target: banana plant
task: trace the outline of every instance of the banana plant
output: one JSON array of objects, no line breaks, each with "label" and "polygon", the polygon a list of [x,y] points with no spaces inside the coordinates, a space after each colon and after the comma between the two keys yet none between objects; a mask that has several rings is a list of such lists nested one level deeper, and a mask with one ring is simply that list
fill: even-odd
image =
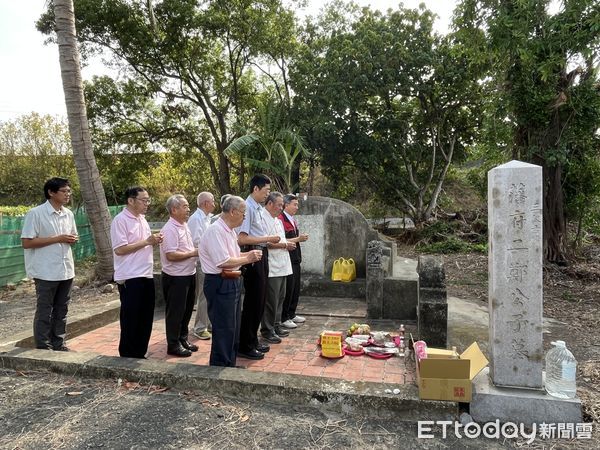
[{"label": "banana plant", "polygon": [[302,137],[298,134],[286,123],[284,109],[281,105],[270,99],[258,105],[258,119],[255,131],[245,130],[244,134],[235,139],[225,150],[226,156],[238,155],[247,163],[257,169],[262,170],[273,176],[273,183],[280,192],[292,192],[297,186],[292,184],[292,175],[295,165],[301,157],[308,156],[309,152],[305,146]]}]

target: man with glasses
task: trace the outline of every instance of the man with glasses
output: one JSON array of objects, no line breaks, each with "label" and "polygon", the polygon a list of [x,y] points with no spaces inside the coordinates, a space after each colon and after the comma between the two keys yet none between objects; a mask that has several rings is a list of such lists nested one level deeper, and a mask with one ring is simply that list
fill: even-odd
[{"label": "man with glasses", "polygon": [[[197,197],[197,209],[190,217],[188,221],[188,226],[190,230],[195,248],[198,249],[200,239],[210,224],[212,217],[212,213],[215,209],[215,204],[214,195],[209,192],[201,192]],[[199,339],[208,341],[211,337],[211,325],[208,318],[206,298],[203,291],[204,275],[200,266],[200,261],[198,258],[196,273],[196,314],[192,334]]]},{"label": "man with glasses", "polygon": [[143,187],[136,186],[126,189],[127,204],[124,210],[113,219],[111,226],[111,237],[114,256],[114,280],[118,283],[121,304],[120,317],[120,334],[119,351],[120,357],[145,358],[152,329],[155,300],[153,273],[153,246],[160,244],[162,240],[162,233],[152,234],[148,223],[144,217],[151,202],[149,194]]},{"label": "man with glasses", "polygon": [[256,249],[241,253],[237,241],[237,235],[235,228],[241,226],[247,206],[243,199],[237,196],[230,196],[224,201],[221,214],[218,220],[210,225],[200,240],[199,251],[199,256],[205,276],[203,289],[207,299],[209,317],[212,324],[212,338],[209,365],[216,366],[235,367],[238,346],[240,327],[240,265],[259,262],[263,253]]},{"label": "man with glasses", "polygon": [[267,285],[269,269],[267,243],[278,243],[281,238],[277,235],[269,235],[262,213],[263,209],[261,205],[266,199],[270,192],[270,185],[271,181],[266,175],[257,174],[250,181],[250,194],[246,200],[246,214],[244,220],[239,229],[238,240],[239,245],[246,251],[259,250],[263,253],[261,260],[245,266],[244,281],[245,292],[244,296],[240,332],[240,338],[238,355],[248,359],[259,360],[264,358],[264,353],[270,350],[268,344],[258,343],[258,329],[262,319],[267,295]]},{"label": "man with glasses", "polygon": [[31,209],[25,216],[21,237],[27,275],[34,279],[37,301],[33,327],[36,348],[49,350],[68,351],[65,343],[68,306],[74,274],[74,262],[71,246],[79,240],[73,213],[65,207],[71,199],[71,189],[68,179],[54,177],[44,184],[44,195],[47,201],[41,205]]},{"label": "man with glasses", "polygon": [[287,276],[292,274],[292,267],[288,251],[295,249],[296,243],[287,242],[282,222],[277,218],[283,210],[283,195],[278,192],[271,192],[267,198],[265,205],[266,213],[264,217],[269,234],[275,234],[280,236],[280,241],[275,244],[269,244],[268,261],[269,268],[268,277],[268,293],[261,325],[261,334],[264,340],[273,344],[281,343],[281,338],[289,335],[289,331],[281,327],[281,315],[283,303],[285,298],[286,280]]},{"label": "man with glasses", "polygon": [[281,320],[282,327],[290,329],[297,328],[298,324],[305,322],[305,318],[296,314],[299,299],[301,279],[301,248],[300,243],[308,240],[308,235],[304,233],[300,233],[294,216],[297,214],[299,207],[298,197],[292,194],[284,195],[284,209],[279,218],[283,224],[286,238],[288,242],[296,243],[296,247],[292,249],[288,249],[292,267],[292,274],[287,276],[285,298],[282,309]]}]

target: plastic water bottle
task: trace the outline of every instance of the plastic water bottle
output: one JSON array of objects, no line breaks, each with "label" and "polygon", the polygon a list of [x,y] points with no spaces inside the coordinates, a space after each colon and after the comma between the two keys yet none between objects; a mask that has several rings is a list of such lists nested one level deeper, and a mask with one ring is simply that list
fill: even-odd
[{"label": "plastic water bottle", "polygon": [[572,353],[567,349],[564,341],[556,341],[551,344],[555,346],[547,352],[545,360],[546,362],[546,373],[545,388],[548,394],[560,398],[574,398],[576,395],[576,370],[577,362]]}]

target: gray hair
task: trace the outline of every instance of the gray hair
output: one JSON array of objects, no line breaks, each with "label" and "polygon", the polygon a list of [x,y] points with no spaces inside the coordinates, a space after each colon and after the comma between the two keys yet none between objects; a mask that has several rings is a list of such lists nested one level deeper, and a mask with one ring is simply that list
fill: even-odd
[{"label": "gray hair", "polygon": [[270,192],[266,200],[265,201],[265,205],[271,202],[272,203],[274,203],[278,198],[282,198],[283,196],[282,194],[276,191],[271,191],[273,192]]},{"label": "gray hair", "polygon": [[227,198],[231,197],[231,194],[224,194],[220,199],[220,203],[221,209],[223,206],[226,199],[227,201]]},{"label": "gray hair", "polygon": [[234,210],[239,209],[239,208],[243,202],[244,204],[244,199],[238,196],[232,195],[230,195],[223,203],[222,209],[224,213],[227,213]]},{"label": "gray hair", "polygon": [[204,192],[199,193],[197,197],[197,206],[200,207],[200,206],[203,202],[208,201],[212,199],[214,199],[214,197],[212,193],[206,191],[202,191]]},{"label": "gray hair", "polygon": [[182,200],[186,200],[184,196],[181,194],[175,194],[170,196],[166,202],[166,209],[170,215],[174,207],[176,207],[181,206],[182,202]]},{"label": "gray hair", "polygon": [[292,201],[297,200],[298,200],[298,197],[296,195],[292,194],[288,194],[284,196],[284,205],[287,205],[291,203]]}]

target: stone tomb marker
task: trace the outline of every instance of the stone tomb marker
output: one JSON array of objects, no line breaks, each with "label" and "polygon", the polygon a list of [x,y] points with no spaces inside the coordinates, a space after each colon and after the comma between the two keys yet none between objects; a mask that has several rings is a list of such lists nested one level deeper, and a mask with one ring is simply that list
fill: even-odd
[{"label": "stone tomb marker", "polygon": [[542,326],[543,299],[542,292],[542,167],[518,161],[512,161],[488,171],[488,199],[489,315],[490,376],[494,385],[539,389],[543,387],[542,369],[543,359]]}]

